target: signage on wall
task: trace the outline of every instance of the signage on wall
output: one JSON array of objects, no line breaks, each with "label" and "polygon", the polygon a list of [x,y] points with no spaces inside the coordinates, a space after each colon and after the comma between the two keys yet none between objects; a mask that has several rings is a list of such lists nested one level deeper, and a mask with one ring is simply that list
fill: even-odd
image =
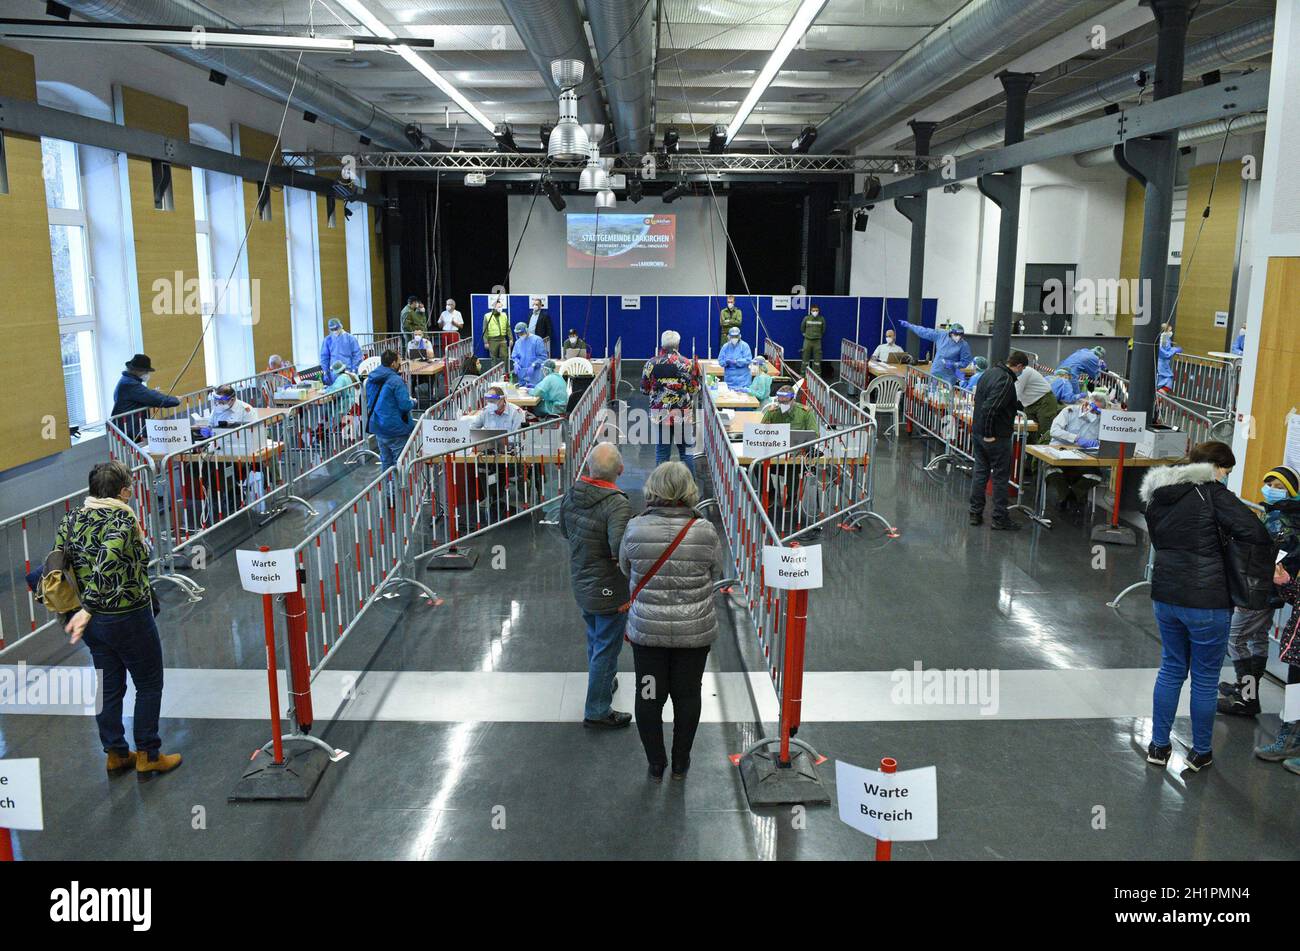
[{"label": "signage on wall", "polygon": [[789,311],[791,308],[791,296],[774,296],[772,299],[772,307],[774,311]]},{"label": "signage on wall", "polygon": [[1226,328],[1228,325],[1229,313],[1226,311],[1216,311],[1215,314],[1214,327]]},{"label": "signage on wall", "polygon": [[636,296],[622,295],[620,307],[624,310],[639,310],[641,306],[641,296]]}]

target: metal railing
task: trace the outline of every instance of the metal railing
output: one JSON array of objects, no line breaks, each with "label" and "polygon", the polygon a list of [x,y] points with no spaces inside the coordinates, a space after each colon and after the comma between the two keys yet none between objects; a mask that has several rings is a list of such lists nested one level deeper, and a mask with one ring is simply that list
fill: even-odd
[{"label": "metal railing", "polygon": [[1170,359],[1170,368],[1173,376],[1172,395],[1181,399],[1196,402],[1230,414],[1235,412],[1237,387],[1237,361],[1178,353]]},{"label": "metal railing", "polygon": [[763,355],[768,362],[773,365],[777,372],[778,376],[785,372],[785,366],[784,347],[769,337],[764,342]]},{"label": "metal railing", "polygon": [[869,383],[868,366],[869,355],[866,349],[855,342],[845,339],[841,343],[840,366],[840,378],[851,387],[851,392],[864,390]]},{"label": "metal railing", "polygon": [[1212,434],[1215,423],[1208,415],[1196,412],[1194,409],[1164,393],[1157,393],[1155,399],[1155,416],[1158,423],[1173,427],[1188,434],[1189,447],[1216,438]]}]

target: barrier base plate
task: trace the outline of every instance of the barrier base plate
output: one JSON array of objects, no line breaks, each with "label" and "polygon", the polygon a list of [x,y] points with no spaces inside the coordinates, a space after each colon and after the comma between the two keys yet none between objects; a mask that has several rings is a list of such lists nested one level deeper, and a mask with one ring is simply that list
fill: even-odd
[{"label": "barrier base plate", "polygon": [[802,749],[791,748],[791,765],[787,768],[778,767],[779,752],[775,750],[761,750],[741,757],[739,766],[743,784],[751,806],[801,803],[814,804],[830,803],[831,797],[820,778],[812,756]]},{"label": "barrier base plate", "polygon": [[301,744],[286,741],[284,745],[284,764],[276,765],[272,754],[261,750],[256,753],[233,790],[227,797],[229,802],[281,800],[286,801],[304,801],[311,798],[330,761],[327,753],[315,745]]},{"label": "barrier base plate", "polygon": [[1094,527],[1091,534],[1091,541],[1130,546],[1136,546],[1136,533],[1130,528],[1123,526],[1098,525]]},{"label": "barrier base plate", "polygon": [[451,550],[429,558],[427,565],[427,570],[468,570],[474,568],[479,558],[479,553],[473,549],[465,548]]}]

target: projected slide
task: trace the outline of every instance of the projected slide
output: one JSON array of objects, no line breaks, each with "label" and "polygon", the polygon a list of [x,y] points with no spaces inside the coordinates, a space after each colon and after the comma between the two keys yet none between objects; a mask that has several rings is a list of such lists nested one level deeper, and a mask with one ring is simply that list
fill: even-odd
[{"label": "projected slide", "polygon": [[591,268],[594,260],[596,268],[672,268],[674,264],[676,215],[616,214],[587,214],[569,213],[567,217],[567,268]]}]

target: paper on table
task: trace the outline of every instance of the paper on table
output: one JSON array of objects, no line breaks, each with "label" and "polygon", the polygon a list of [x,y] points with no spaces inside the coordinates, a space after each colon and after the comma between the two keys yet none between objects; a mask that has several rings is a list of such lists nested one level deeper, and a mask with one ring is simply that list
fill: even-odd
[{"label": "paper on table", "polygon": [[1052,458],[1061,459],[1085,459],[1090,458],[1087,454],[1076,449],[1060,446],[1045,445],[1038,447]]}]

